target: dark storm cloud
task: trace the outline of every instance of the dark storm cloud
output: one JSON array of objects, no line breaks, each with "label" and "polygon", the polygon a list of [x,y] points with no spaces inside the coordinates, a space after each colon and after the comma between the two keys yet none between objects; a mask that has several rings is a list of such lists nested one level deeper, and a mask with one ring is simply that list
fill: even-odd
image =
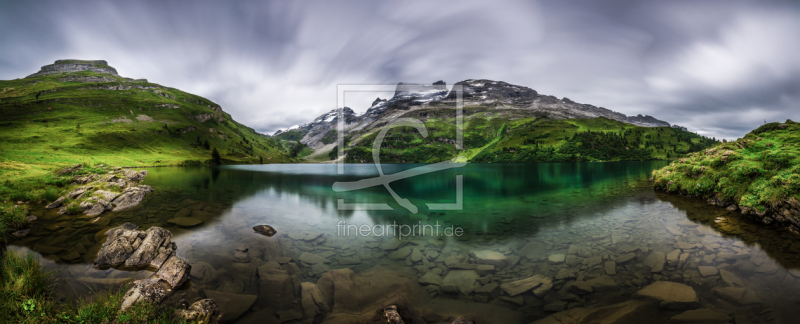
[{"label": "dark storm cloud", "polygon": [[[336,84],[446,81],[450,84],[469,78],[488,78],[526,86],[543,93],[604,107],[628,114],[648,114],[709,136],[736,138],[765,121],[800,119],[800,58],[800,10],[796,2],[734,1],[403,1],[361,2],[354,1],[196,2],[0,2],[0,79],[21,78],[60,58],[105,59],[124,76],[142,78],[204,96],[219,103],[236,119],[263,132],[304,123],[335,107]],[[370,95],[349,105],[362,112]]]}]

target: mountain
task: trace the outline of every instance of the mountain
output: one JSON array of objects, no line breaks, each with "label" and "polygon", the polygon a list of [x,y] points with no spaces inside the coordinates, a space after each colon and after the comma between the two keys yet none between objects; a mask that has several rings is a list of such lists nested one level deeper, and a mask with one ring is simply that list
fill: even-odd
[{"label": "mountain", "polygon": [[[411,128],[390,131],[382,146],[382,160],[388,162],[433,162],[454,159],[457,155],[464,156],[474,162],[540,162],[596,160],[642,160],[670,158],[705,148],[715,142],[689,132],[681,126],[674,126],[650,116],[629,116],[601,107],[578,103],[569,99],[540,94],[532,89],[499,81],[470,79],[455,84],[463,89],[462,96],[464,112],[464,150],[456,149],[455,109],[457,93],[449,89],[442,80],[429,85],[399,83],[392,98],[386,99],[377,98],[366,112],[359,115],[347,106],[341,110],[344,126],[348,162],[371,162],[372,141],[380,128],[401,117],[411,117],[421,120],[433,134],[425,138]],[[320,161],[331,159],[335,156],[339,111],[334,109],[311,122],[273,135],[278,138],[298,141],[308,146],[314,152],[307,158]],[[589,141],[607,142],[587,148]]]},{"label": "mountain", "polygon": [[41,70],[24,78],[0,82],[0,158],[0,178],[40,174],[58,167],[81,162],[105,163],[122,166],[206,164],[211,156],[211,151],[214,147],[220,152],[224,163],[293,162],[278,140],[262,135],[236,121],[217,104],[205,98],[176,89],[149,82],[145,79],[122,78],[106,61],[58,60],[54,64],[43,66]]}]

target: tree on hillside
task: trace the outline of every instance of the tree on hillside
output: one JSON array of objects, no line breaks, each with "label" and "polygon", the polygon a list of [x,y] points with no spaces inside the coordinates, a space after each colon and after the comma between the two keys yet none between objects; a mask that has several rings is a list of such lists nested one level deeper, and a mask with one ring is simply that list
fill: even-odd
[{"label": "tree on hillside", "polygon": [[215,147],[212,151],[211,156],[212,163],[216,165],[220,165],[221,163],[221,157],[217,149]]},{"label": "tree on hillside", "polygon": [[209,140],[205,140],[204,144],[203,142],[203,146],[206,150],[210,149],[210,145],[208,141]]},{"label": "tree on hillside", "polygon": [[289,151],[289,155],[293,158],[296,158],[305,146],[306,145],[302,144],[298,141],[296,144],[291,147]]},{"label": "tree on hillside", "polygon": [[259,157],[260,164],[263,164],[263,158],[264,157],[260,156]]}]

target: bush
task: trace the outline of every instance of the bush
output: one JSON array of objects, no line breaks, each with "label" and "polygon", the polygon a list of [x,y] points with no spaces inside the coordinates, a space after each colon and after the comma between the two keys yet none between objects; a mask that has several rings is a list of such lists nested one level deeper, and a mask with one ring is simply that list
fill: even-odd
[{"label": "bush", "polygon": [[66,207],[66,213],[69,214],[77,214],[82,212],[83,211],[82,209],[77,202],[73,202]]},{"label": "bush", "polygon": [[793,160],[792,156],[785,152],[773,152],[767,151],[761,155],[761,159],[764,163],[764,168],[770,170],[775,170],[785,168],[791,165],[792,160]]},{"label": "bush", "polygon": [[741,179],[753,178],[754,177],[762,174],[764,171],[763,169],[751,163],[741,163],[734,168],[733,172],[735,177]]}]

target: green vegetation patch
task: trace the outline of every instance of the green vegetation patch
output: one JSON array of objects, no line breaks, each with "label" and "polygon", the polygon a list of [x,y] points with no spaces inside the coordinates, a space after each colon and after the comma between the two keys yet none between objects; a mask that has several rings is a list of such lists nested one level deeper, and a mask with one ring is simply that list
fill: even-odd
[{"label": "green vegetation patch", "polygon": [[[654,187],[699,197],[714,199],[725,205],[735,204],[744,211],[751,210],[762,215],[770,211],[783,217],[792,217],[790,210],[798,210],[794,215],[800,214],[800,203],[796,203],[800,195],[800,125],[788,119],[785,123],[770,123],[762,126],[738,140],[720,144],[714,147],[678,160],[666,167],[653,172]],[[783,216],[783,211],[790,212]]]},{"label": "green vegetation patch", "polygon": [[43,270],[34,254],[21,255],[13,251],[7,251],[0,262],[0,323],[40,324],[45,323],[85,324],[128,323],[184,323],[184,321],[173,317],[174,307],[143,303],[135,304],[124,311],[119,310],[126,289],[113,290],[109,293],[73,301],[69,301],[57,298],[53,292],[53,273]]}]

